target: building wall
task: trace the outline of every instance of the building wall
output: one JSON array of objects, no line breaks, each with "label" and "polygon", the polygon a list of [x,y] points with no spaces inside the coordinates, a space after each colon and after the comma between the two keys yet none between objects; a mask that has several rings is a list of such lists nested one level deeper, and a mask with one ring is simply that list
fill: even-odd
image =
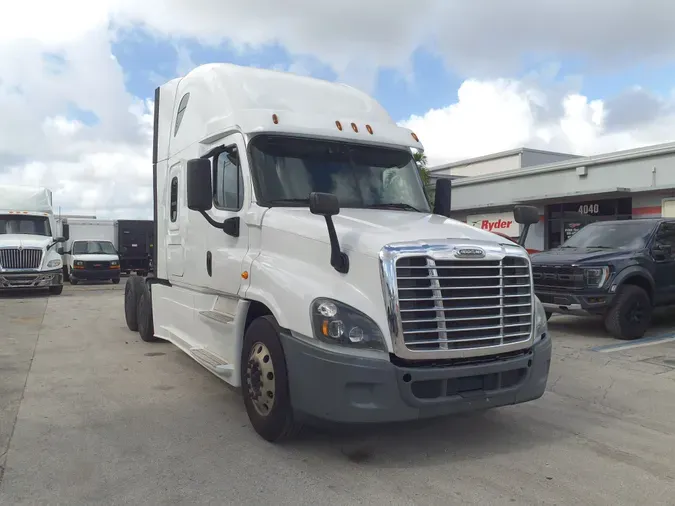
[{"label": "building wall", "polygon": [[582,158],[573,155],[561,153],[551,153],[525,150],[521,156],[521,167],[529,167],[548,164],[572,159],[573,158]]},{"label": "building wall", "polygon": [[453,208],[459,210],[487,208],[510,205],[520,202],[578,196],[578,200],[587,200],[583,195],[607,193],[621,188],[635,192],[655,191],[675,188],[675,154],[670,153],[651,157],[604,164],[587,166],[587,175],[580,177],[574,167],[557,168],[553,166],[544,171],[535,169],[522,169],[510,177],[483,178],[457,181],[453,188]]},{"label": "building wall", "polygon": [[482,161],[463,166],[455,167],[452,168],[447,171],[438,171],[445,173],[459,176],[472,177],[496,173],[520,168],[520,155],[513,155],[490,160]]}]

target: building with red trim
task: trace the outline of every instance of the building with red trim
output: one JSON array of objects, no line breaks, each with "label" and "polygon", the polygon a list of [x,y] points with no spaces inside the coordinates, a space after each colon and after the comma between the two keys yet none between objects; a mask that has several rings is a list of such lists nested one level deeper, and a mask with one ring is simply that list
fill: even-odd
[{"label": "building with red trim", "polygon": [[675,217],[675,142],[586,157],[524,148],[502,152],[430,168],[431,181],[441,177],[451,177],[453,181],[452,203],[453,217],[481,228],[513,238],[520,236],[520,226],[513,221],[512,207],[516,204],[534,205],[540,209],[540,222],[529,230],[526,247],[533,250],[543,250],[558,246],[582,227],[593,221],[631,219],[655,216]]}]

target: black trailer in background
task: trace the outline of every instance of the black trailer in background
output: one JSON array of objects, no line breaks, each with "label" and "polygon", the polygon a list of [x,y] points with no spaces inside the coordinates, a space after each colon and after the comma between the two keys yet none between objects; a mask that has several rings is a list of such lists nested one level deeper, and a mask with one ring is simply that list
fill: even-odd
[{"label": "black trailer in background", "polygon": [[140,275],[146,275],[150,269],[152,255],[154,244],[154,222],[151,220],[118,220],[118,249],[120,260],[120,267],[122,272],[127,274],[134,270]]}]

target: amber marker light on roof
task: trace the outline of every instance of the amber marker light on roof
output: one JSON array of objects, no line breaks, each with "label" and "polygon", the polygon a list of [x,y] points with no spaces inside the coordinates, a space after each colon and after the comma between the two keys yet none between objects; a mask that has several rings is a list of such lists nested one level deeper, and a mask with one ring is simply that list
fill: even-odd
[{"label": "amber marker light on roof", "polygon": [[336,126],[339,131],[342,131],[342,126],[340,122],[341,121],[335,121]]},{"label": "amber marker light on roof", "polygon": [[275,114],[272,115],[273,122],[274,124],[278,124],[279,120],[277,115]]},{"label": "amber marker light on roof", "polygon": [[418,136],[413,132],[411,132],[411,134],[413,138],[416,142],[420,142]]},{"label": "amber marker light on roof", "polygon": [[354,132],[358,133],[358,128],[356,124],[355,123],[351,123],[351,126]]},{"label": "amber marker light on roof", "polygon": [[366,129],[368,132],[368,133],[372,135],[373,134],[373,130],[371,126],[370,125],[366,125]]}]

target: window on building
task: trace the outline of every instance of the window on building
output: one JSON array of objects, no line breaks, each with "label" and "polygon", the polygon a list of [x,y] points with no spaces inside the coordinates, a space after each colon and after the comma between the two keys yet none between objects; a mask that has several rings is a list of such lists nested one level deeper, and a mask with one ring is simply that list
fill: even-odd
[{"label": "window on building", "polygon": [[214,204],[217,208],[227,210],[237,210],[241,209],[243,203],[244,189],[242,173],[239,161],[238,152],[236,146],[227,149],[227,151],[220,153],[215,164],[213,194],[214,192]]},{"label": "window on building", "polygon": [[632,219],[632,197],[614,199],[600,199],[591,201],[571,202],[547,206],[547,239],[546,248],[551,249],[559,246],[588,224],[600,221],[623,220]]},{"label": "window on building", "polygon": [[170,191],[170,218],[171,222],[176,222],[177,218],[178,210],[178,178],[174,177],[171,182]]},{"label": "window on building", "polygon": [[188,104],[188,102],[190,97],[190,93],[186,93],[182,98],[179,104],[176,117],[175,123],[174,136],[176,135],[179,128],[182,122],[183,117]]}]

